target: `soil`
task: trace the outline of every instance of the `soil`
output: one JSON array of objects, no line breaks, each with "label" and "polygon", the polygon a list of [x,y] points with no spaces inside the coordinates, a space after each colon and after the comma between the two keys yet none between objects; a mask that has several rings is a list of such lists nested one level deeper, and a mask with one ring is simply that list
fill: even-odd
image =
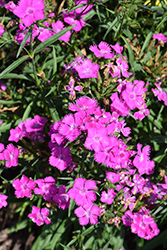
[{"label": "soil", "polygon": [[14,214],[13,212],[16,208],[16,206],[15,204],[11,204],[6,208],[1,209],[0,212],[0,250],[30,250],[36,238],[37,234],[37,232],[35,232],[35,229],[31,231],[31,233],[28,232],[28,228],[23,229],[17,232],[12,232],[14,233],[7,234],[7,230],[16,224],[18,220],[18,214]]}]

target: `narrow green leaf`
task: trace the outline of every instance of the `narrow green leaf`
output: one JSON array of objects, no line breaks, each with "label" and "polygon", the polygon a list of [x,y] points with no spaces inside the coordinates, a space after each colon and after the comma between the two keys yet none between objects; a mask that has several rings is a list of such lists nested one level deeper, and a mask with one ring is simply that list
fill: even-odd
[{"label": "narrow green leaf", "polygon": [[154,32],[150,31],[147,36],[141,49],[140,55],[139,58],[140,59],[144,51],[148,46],[152,37],[153,33]]},{"label": "narrow green leaf", "polygon": [[33,101],[30,102],[25,111],[22,118],[22,121],[24,121],[28,118],[30,113],[32,109],[33,104],[37,102],[36,101],[38,97],[38,95],[36,95],[33,100]]},{"label": "narrow green leaf", "polygon": [[53,74],[54,76],[57,71],[57,65],[56,54],[54,46],[53,47]]},{"label": "narrow green leaf", "polygon": [[65,250],[73,250],[71,248],[60,243],[60,244],[63,248]]},{"label": "narrow green leaf", "polygon": [[16,68],[22,63],[30,56],[26,55],[20,58],[16,61],[14,62],[9,66],[2,72],[0,74],[0,79],[1,79],[8,73],[9,73]]},{"label": "narrow green leaf", "polygon": [[133,70],[134,66],[134,56],[133,51],[131,47],[129,42],[127,40],[122,34],[121,37],[124,41],[127,46],[128,50],[129,57],[129,61],[132,68]]},{"label": "narrow green leaf", "polygon": [[3,79],[21,79],[30,81],[34,81],[34,79],[30,77],[26,77],[25,75],[21,74],[11,73],[7,73],[9,74],[5,74],[2,78]]},{"label": "narrow green leaf", "polygon": [[111,24],[111,22],[108,22],[108,26],[109,26],[103,38],[105,41],[105,39],[107,35],[112,29],[118,21],[119,19],[118,15]]},{"label": "narrow green leaf", "polygon": [[104,246],[101,250],[108,250],[109,243],[110,245],[112,243],[112,239],[110,239]]},{"label": "narrow green leaf", "polygon": [[95,230],[96,227],[93,225],[88,228],[89,229],[83,230],[85,231],[81,234],[84,236],[85,236],[90,233],[94,230]]},{"label": "narrow green leaf", "polygon": [[37,53],[41,51],[46,47],[57,41],[60,37],[76,26],[77,25],[73,25],[73,26],[68,27],[60,31],[54,35],[45,40],[44,42],[39,45],[35,48],[34,53]]},{"label": "narrow green leaf", "polygon": [[66,219],[64,220],[63,221],[59,227],[56,231],[56,232],[53,237],[50,243],[51,247],[51,250],[54,250],[58,241],[60,240],[60,235],[62,235],[66,230],[66,229],[65,225],[67,220]]},{"label": "narrow green leaf", "polygon": [[16,104],[21,103],[21,101],[17,101],[5,100],[0,100],[0,104],[5,105],[12,105]]},{"label": "narrow green leaf", "polygon": [[16,224],[6,231],[4,232],[8,234],[11,233],[16,232],[25,228],[28,226],[28,219],[26,219],[22,221],[21,222]]},{"label": "narrow green leaf", "polygon": [[17,53],[16,57],[17,59],[20,54],[27,41],[30,36],[32,32],[32,29],[29,29],[25,35],[25,36],[21,44]]},{"label": "narrow green leaf", "polygon": [[46,97],[47,97],[53,92],[54,92],[55,89],[56,91],[57,86],[55,84],[45,96]]},{"label": "narrow green leaf", "polygon": [[164,16],[164,17],[157,27],[156,26],[156,31],[165,21],[166,23],[167,17],[167,16]]}]

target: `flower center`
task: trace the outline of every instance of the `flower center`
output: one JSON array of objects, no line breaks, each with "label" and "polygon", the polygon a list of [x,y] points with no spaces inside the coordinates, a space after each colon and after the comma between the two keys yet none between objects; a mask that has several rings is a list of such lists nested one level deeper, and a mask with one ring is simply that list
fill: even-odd
[{"label": "flower center", "polygon": [[27,14],[33,15],[32,14],[34,13],[34,9],[31,7],[30,6],[27,10]]}]

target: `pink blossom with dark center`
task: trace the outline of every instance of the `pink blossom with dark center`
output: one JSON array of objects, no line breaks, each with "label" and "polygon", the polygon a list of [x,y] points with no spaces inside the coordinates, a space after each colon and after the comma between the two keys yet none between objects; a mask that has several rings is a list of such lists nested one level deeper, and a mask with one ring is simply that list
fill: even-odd
[{"label": "pink blossom with dark center", "polygon": [[60,186],[57,194],[54,195],[53,200],[55,202],[58,204],[59,208],[62,208],[63,210],[68,208],[69,207],[69,203],[70,201],[69,196],[66,192],[66,186],[62,185],[64,186]]},{"label": "pink blossom with dark center", "polygon": [[97,128],[95,127],[93,128],[89,128],[88,131],[88,135],[85,142],[84,146],[89,149],[92,150],[93,150],[97,152],[107,145],[109,143],[109,139],[108,134],[106,128],[102,126],[98,126]]},{"label": "pink blossom with dark center", "polygon": [[81,133],[80,127],[83,123],[83,122],[80,118],[80,117],[76,112],[73,116],[73,114],[69,114],[65,116],[63,120],[61,122],[59,129],[59,133],[64,136],[70,141],[74,141]]},{"label": "pink blossom with dark center", "polygon": [[94,99],[92,99],[88,97],[80,97],[80,98],[76,100],[76,105],[75,103],[71,103],[69,106],[69,110],[74,111],[83,111],[87,113],[85,114],[93,114],[96,109],[98,105],[97,101]]},{"label": "pink blossom with dark center", "polygon": [[122,217],[123,224],[126,226],[131,226],[133,222],[133,213],[129,210],[127,211],[126,211]]},{"label": "pink blossom with dark center", "polygon": [[98,64],[94,63],[93,64],[91,60],[86,58],[85,61],[84,59],[80,65],[76,65],[75,68],[78,73],[80,78],[82,79],[83,78],[97,78],[98,76],[98,71],[100,66]]},{"label": "pink blossom with dark center", "polygon": [[59,145],[62,145],[60,144],[64,145],[65,140],[66,142],[65,136],[60,133],[59,134],[59,130],[61,123],[60,121],[56,121],[53,125],[50,126],[50,132],[48,133],[51,138],[51,142],[55,144],[55,143]]},{"label": "pink blossom with dark center", "polygon": [[126,84],[126,88],[121,94],[126,103],[128,107],[132,110],[136,108],[141,108],[144,103],[143,95],[144,95],[147,89],[145,88],[143,88],[145,83],[142,81],[134,81],[134,83],[133,84],[129,82]]},{"label": "pink blossom with dark center", "polygon": [[20,0],[18,4],[14,9],[13,13],[20,18],[26,27],[28,27],[33,23],[38,20],[43,19],[45,18],[44,11],[45,5],[43,0]]},{"label": "pink blossom with dark center", "polygon": [[51,176],[47,176],[49,177],[45,177],[44,179],[38,179],[34,182],[39,186],[35,188],[34,191],[35,194],[46,195],[47,195],[48,192],[49,194],[49,190],[50,186],[56,185],[55,184],[55,179]]},{"label": "pink blossom with dark center", "polygon": [[103,57],[109,59],[115,58],[114,57],[114,53],[111,53],[111,50],[110,45],[105,42],[101,41],[98,46],[97,48],[97,45],[91,45],[89,49],[94,53],[96,57]]},{"label": "pink blossom with dark center", "polygon": [[103,202],[109,204],[107,205],[111,205],[112,204],[114,199],[116,195],[117,194],[113,191],[115,190],[110,188],[109,187],[108,192],[107,194],[106,191],[104,191],[102,192],[100,200]]},{"label": "pink blossom with dark center", "polygon": [[111,183],[115,184],[113,183],[116,183],[120,181],[120,173],[108,172],[106,173],[106,177]]},{"label": "pink blossom with dark center", "polygon": [[33,132],[42,131],[46,122],[49,121],[44,117],[40,117],[39,115],[35,115],[33,119],[28,119],[24,122],[26,129],[27,132]]},{"label": "pink blossom with dark center", "polygon": [[69,148],[70,147],[64,147],[66,148],[59,146],[55,146],[52,150],[51,156],[49,157],[49,161],[50,165],[55,167],[59,169],[61,171],[65,170],[72,162],[71,152]]},{"label": "pink blossom with dark center", "polygon": [[94,191],[97,187],[95,181],[93,180],[87,180],[83,178],[79,177],[80,178],[76,178],[74,182],[73,188],[69,189],[67,193],[68,194],[70,198],[74,199],[77,205],[81,205],[82,206],[88,203],[94,202],[96,200],[96,196]]},{"label": "pink blossom with dark center", "polygon": [[32,211],[28,216],[31,220],[39,226],[43,225],[44,223],[48,224],[52,222],[51,221],[48,217],[49,215],[49,210],[47,208],[43,208],[41,209],[35,206],[32,206]]},{"label": "pink blossom with dark center", "polygon": [[15,196],[16,194],[17,198],[21,198],[26,197],[31,198],[32,193],[32,189],[33,191],[36,185],[36,183],[35,182],[24,175],[22,175],[21,180],[17,179],[12,182],[12,184],[15,189]]},{"label": "pink blossom with dark center", "polygon": [[17,142],[23,137],[26,135],[25,131],[21,130],[20,127],[16,127],[15,129],[10,129],[10,135],[8,139],[9,141],[13,141]]},{"label": "pink blossom with dark center", "polygon": [[18,165],[19,149],[12,144],[8,144],[6,148],[3,153],[4,159],[5,160],[6,160],[5,164],[7,168],[9,168],[13,166],[14,166],[14,167]]},{"label": "pink blossom with dark center", "polygon": [[98,217],[101,213],[99,207],[92,204],[93,203],[88,203],[83,206],[83,207],[81,206],[75,209],[74,213],[79,217],[79,221],[80,225],[87,225],[90,221],[91,225],[92,223],[93,225],[98,223]]}]

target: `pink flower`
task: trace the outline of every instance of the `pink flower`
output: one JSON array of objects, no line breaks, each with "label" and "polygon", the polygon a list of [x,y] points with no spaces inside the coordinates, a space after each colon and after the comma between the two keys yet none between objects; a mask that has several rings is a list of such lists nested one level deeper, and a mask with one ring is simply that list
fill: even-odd
[{"label": "pink flower", "polygon": [[104,191],[102,192],[100,200],[103,202],[109,204],[107,205],[111,205],[113,202],[114,197],[115,199],[116,193],[113,191],[115,190],[110,188],[109,187],[108,192],[107,194],[106,191]]},{"label": "pink flower", "polygon": [[16,6],[13,1],[9,1],[6,5],[5,3],[5,9],[6,7],[7,11],[9,11],[13,12],[16,7]]},{"label": "pink flower", "polygon": [[0,0],[0,7],[4,6],[6,4],[5,0]]},{"label": "pink flower", "polygon": [[[65,28],[63,22],[59,20],[55,23],[52,23],[52,29],[56,31],[54,32],[52,33],[55,34],[64,29]],[[62,36],[57,40],[60,40],[65,42],[69,42],[69,40],[71,35],[71,31],[66,32],[63,36]]]},{"label": "pink flower", "polygon": [[17,179],[12,182],[13,187],[17,190],[15,190],[15,196],[16,194],[17,198],[21,198],[26,197],[31,198],[31,194],[32,194],[31,190],[35,188],[36,184],[34,181],[28,178],[24,175],[22,175],[21,180]]},{"label": "pink flower", "polygon": [[28,216],[31,220],[39,226],[43,225],[44,223],[48,224],[52,222],[51,221],[48,217],[49,215],[49,210],[47,208],[43,208],[41,209],[35,206],[32,206],[32,211]]},{"label": "pink flower", "polygon": [[47,39],[53,35],[52,31],[48,29],[49,25],[49,22],[44,22],[43,25],[47,27],[46,28],[42,27],[39,27],[38,31],[39,31],[38,39],[42,42],[43,42]]},{"label": "pink flower", "polygon": [[33,132],[42,131],[46,122],[49,121],[44,117],[40,117],[39,115],[35,115],[33,119],[31,120],[32,119],[27,119],[25,122],[26,131],[29,132]]},{"label": "pink flower", "polygon": [[68,14],[65,14],[64,19],[65,22],[72,26],[75,25],[76,25],[73,29],[73,30],[78,31],[80,31],[86,24],[85,20],[82,19],[76,20],[74,14],[73,16],[72,12]]},{"label": "pink flower", "polygon": [[130,115],[129,110],[129,108],[125,102],[120,99],[119,100],[118,93],[116,92],[112,94],[110,98],[112,100],[112,104],[110,105],[112,113],[114,111],[115,111],[120,115],[124,117],[125,116]]},{"label": "pink flower", "polygon": [[111,172],[107,172],[106,174],[106,178],[112,183],[114,183],[112,184],[116,183],[120,181],[120,174],[118,173]]},{"label": "pink flower", "polygon": [[135,119],[139,119],[141,121],[145,116],[149,115],[150,112],[147,108],[146,110],[147,105],[146,104],[142,104],[144,105],[138,110],[140,111],[135,112],[134,115]]},{"label": "pink flower", "polygon": [[83,111],[87,113],[88,114],[92,114],[94,113],[96,109],[98,104],[96,100],[94,99],[92,99],[88,97],[80,97],[80,98],[76,100],[76,104],[72,103],[69,106],[69,110],[74,111]]},{"label": "pink flower", "polygon": [[100,66],[98,64],[94,63],[91,63],[93,62],[89,59],[84,59],[86,60],[82,61],[83,62],[79,64],[81,65],[76,65],[75,68],[78,73],[80,78],[82,79],[83,78],[97,78],[98,76],[98,71]]},{"label": "pink flower", "polygon": [[163,41],[161,42],[166,43],[167,41],[167,37],[166,37],[161,33],[157,34],[153,34],[153,36],[152,37],[156,39],[160,42]]},{"label": "pink flower", "polygon": [[13,141],[17,142],[23,137],[26,135],[25,131],[21,130],[20,127],[16,127],[16,129],[10,129],[10,135],[8,139],[9,141]]},{"label": "pink flower", "polygon": [[27,27],[31,25],[33,23],[38,20],[43,19],[45,18],[44,11],[45,5],[43,0],[20,0],[18,4],[14,10],[13,13],[18,16]]},{"label": "pink flower", "polygon": [[133,222],[133,215],[131,211],[129,210],[125,212],[125,213],[122,217],[123,224],[126,226],[131,226]]},{"label": "pink flower", "polygon": [[4,81],[0,80],[0,88],[4,91],[6,91],[7,87],[6,86],[3,82]]},{"label": "pink flower", "polygon": [[117,43],[114,45],[109,45],[115,50],[116,54],[123,55],[121,53],[123,50],[123,45],[122,47]]},{"label": "pink flower", "polygon": [[[55,185],[55,179],[51,176],[47,176],[49,177],[45,177],[44,179],[38,179],[34,182],[37,183],[38,187],[34,189],[34,193],[37,194],[44,195],[48,196],[47,195],[49,192],[50,185],[51,186]],[[56,191],[57,193],[57,190]]]},{"label": "pink flower", "polygon": [[98,126],[100,127],[94,128],[96,127],[92,128],[89,128],[88,133],[88,135],[85,142],[84,146],[87,148],[91,150],[93,150],[97,152],[107,145],[109,143],[109,139],[107,131],[108,130],[104,127]]},{"label": "pink flower", "polygon": [[88,203],[83,206],[83,207],[81,206],[75,209],[74,213],[79,217],[79,221],[80,225],[87,225],[90,221],[91,225],[92,223],[93,225],[98,223],[98,217],[101,213],[99,207],[92,204],[93,203]]},{"label": "pink flower", "polygon": [[131,230],[132,232],[137,234],[138,236],[147,240],[149,240],[158,235],[160,231],[159,230],[156,224],[151,216],[152,215],[144,214],[139,211],[139,212],[134,214],[133,217],[133,221],[131,225]]},{"label": "pink flower", "polygon": [[1,23],[0,24],[0,35],[1,37],[4,32],[5,34],[5,29],[3,27]]},{"label": "pink flower", "polygon": [[1,194],[0,195],[0,210],[2,207],[6,207],[7,205],[6,198],[7,200],[8,196]]},{"label": "pink flower", "polygon": [[12,144],[8,144],[6,148],[3,153],[4,156],[4,160],[6,160],[5,164],[7,168],[9,168],[13,166],[17,166],[18,164],[19,149]]},{"label": "pink flower", "polygon": [[53,125],[53,127],[51,124],[50,129],[49,136],[51,137],[51,141],[52,143],[56,143],[56,144],[60,145],[64,143],[66,141],[65,136],[60,133],[59,134],[59,130],[61,123],[60,121],[56,121]]},{"label": "pink flower", "polygon": [[75,92],[77,91],[81,92],[79,91],[82,91],[83,87],[79,85],[79,86],[74,87],[74,83],[75,83],[74,79],[72,79],[69,81],[69,85],[68,85],[64,87],[66,91],[70,91],[69,97],[72,97],[72,99],[75,99]]},{"label": "pink flower", "polygon": [[61,171],[65,170],[72,162],[71,152],[69,148],[70,147],[64,147],[66,148],[59,146],[55,146],[52,150],[51,156],[49,158],[49,164],[57,168]]},{"label": "pink flower", "polygon": [[66,194],[66,186],[62,185],[64,186],[60,186],[57,194],[54,195],[53,200],[55,202],[60,206],[58,207],[63,209],[63,210],[68,208],[69,206],[69,200],[70,202],[69,196],[70,195]]},{"label": "pink flower", "polygon": [[66,137],[69,141],[73,141],[79,136],[81,132],[79,126],[82,125],[82,121],[78,115],[77,112],[76,114],[72,115],[74,114],[69,114],[65,116],[60,125],[59,129],[59,133]]},{"label": "pink flower", "polygon": [[70,198],[74,199],[77,205],[81,205],[82,206],[88,203],[94,202],[96,200],[96,196],[94,191],[93,190],[97,188],[94,180],[87,180],[83,178],[76,178],[74,182],[73,188],[69,189],[67,193],[68,194]]},{"label": "pink flower", "polygon": [[155,171],[153,171],[155,164],[155,162],[154,161],[150,161],[149,157],[150,151],[150,146],[148,145],[146,146],[141,150],[142,145],[138,143],[137,146],[137,150],[138,150],[137,154],[134,159],[133,162],[134,165],[138,170],[140,174],[141,175],[145,173],[148,175],[153,173]]},{"label": "pink flower", "polygon": [[136,108],[141,108],[144,102],[143,96],[145,93],[147,88],[143,89],[144,85],[144,82],[142,81],[136,81],[135,79],[134,84],[127,82],[126,87],[126,89],[122,92],[122,96],[126,103],[128,107],[132,110]]},{"label": "pink flower", "polygon": [[[114,53],[111,53],[111,50],[110,45],[105,42],[101,41],[97,48],[97,44],[92,46],[92,44],[89,49],[94,53],[96,57],[103,57],[109,59],[115,58],[114,57]],[[98,48],[98,47],[99,47],[99,49]]]}]

